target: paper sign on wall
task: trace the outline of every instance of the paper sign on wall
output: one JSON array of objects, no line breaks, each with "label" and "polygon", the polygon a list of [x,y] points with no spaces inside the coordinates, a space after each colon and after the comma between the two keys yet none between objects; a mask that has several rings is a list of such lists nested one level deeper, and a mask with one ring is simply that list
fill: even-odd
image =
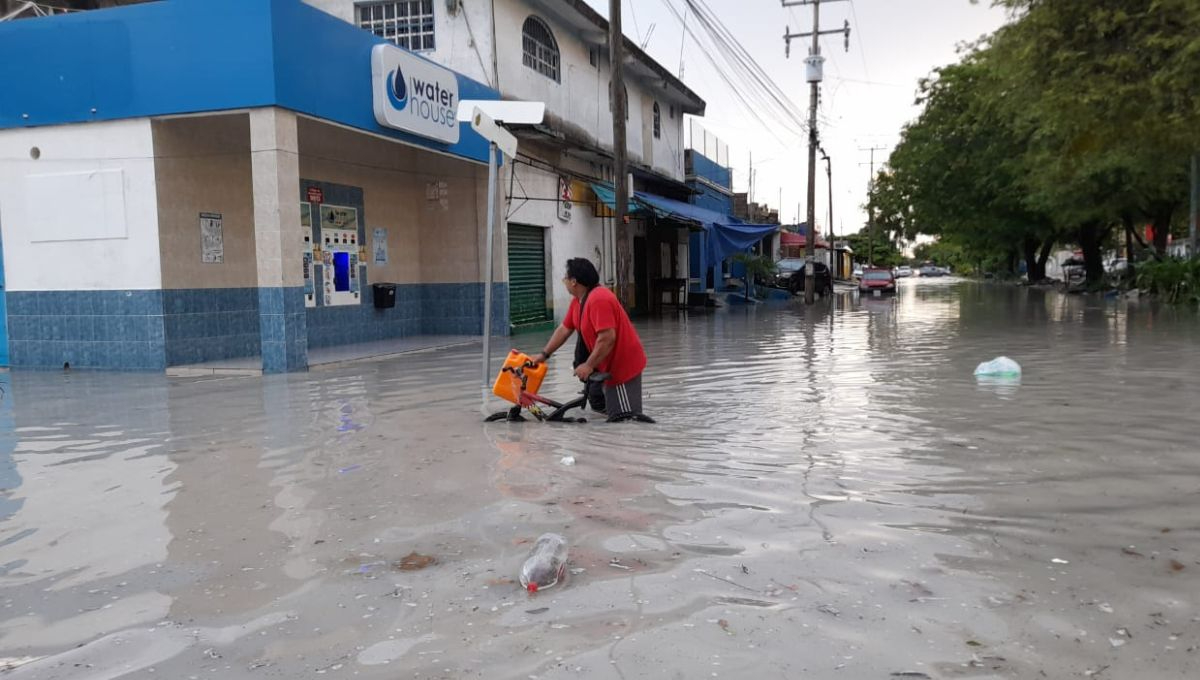
[{"label": "paper sign on wall", "polygon": [[223,218],[221,213],[200,213],[199,217],[202,242],[202,263],[223,263]]},{"label": "paper sign on wall", "polygon": [[372,236],[372,247],[373,257],[372,262],[376,265],[385,265],[388,261],[387,236],[387,230],[384,228],[374,228]]}]

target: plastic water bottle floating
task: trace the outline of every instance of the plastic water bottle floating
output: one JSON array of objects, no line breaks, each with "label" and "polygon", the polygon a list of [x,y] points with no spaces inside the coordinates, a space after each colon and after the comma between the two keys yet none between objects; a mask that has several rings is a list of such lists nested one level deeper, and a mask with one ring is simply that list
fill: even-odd
[{"label": "plastic water bottle floating", "polygon": [[978,377],[1017,378],[1021,376],[1022,370],[1019,364],[1015,361],[1005,356],[1001,356],[989,361],[979,364],[975,370],[974,375]]},{"label": "plastic water bottle floating", "polygon": [[560,582],[563,578],[567,562],[568,550],[566,539],[560,535],[547,532],[538,538],[529,556],[523,565],[520,576],[521,585],[532,593],[552,587]]}]

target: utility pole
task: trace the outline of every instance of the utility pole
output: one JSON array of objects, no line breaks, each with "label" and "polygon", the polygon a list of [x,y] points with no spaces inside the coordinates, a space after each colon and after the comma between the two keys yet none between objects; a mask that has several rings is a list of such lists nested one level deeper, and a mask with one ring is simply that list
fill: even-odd
[{"label": "utility pole", "polygon": [[623,76],[623,37],[621,19],[621,0],[609,0],[609,46],[611,66],[610,99],[612,107],[614,162],[614,228],[618,297],[626,306],[631,306],[636,294],[632,298],[625,288],[628,284],[630,264],[630,245],[627,241],[626,213],[629,199],[626,163],[626,118],[627,105]]},{"label": "utility pole", "polygon": [[[807,227],[805,257],[805,304],[812,304],[815,300],[815,268],[814,264],[816,235],[815,230],[815,188],[816,154],[818,144],[817,115],[820,83],[823,79],[823,58],[820,52],[820,35],[844,33],[846,50],[848,51],[850,29],[849,22],[845,21],[843,29],[820,31],[820,5],[823,0],[780,0],[784,8],[811,4],[813,8],[813,28],[811,32],[794,34],[785,26],[785,54],[790,55],[790,43],[793,38],[813,38],[806,62],[806,78],[810,85],[810,92],[807,200]],[[839,0],[824,0],[830,2]]]},{"label": "utility pole", "polygon": [[830,234],[829,240],[830,252],[831,257],[830,262],[834,265],[831,269],[833,278],[841,278],[839,275],[840,262],[833,259],[837,254],[834,247],[833,216],[832,185],[831,158],[822,147],[820,150],[822,157],[826,164],[828,184],[828,224],[827,228]]},{"label": "utility pole", "polygon": [[[886,150],[886,147],[878,147],[874,146],[869,148],[860,148],[859,151],[870,151],[870,176],[868,184],[868,265],[874,267],[873,252],[875,237],[875,223],[873,205],[873,192],[875,180],[875,168],[874,153],[878,150]],[[864,162],[858,165],[864,165]]]}]

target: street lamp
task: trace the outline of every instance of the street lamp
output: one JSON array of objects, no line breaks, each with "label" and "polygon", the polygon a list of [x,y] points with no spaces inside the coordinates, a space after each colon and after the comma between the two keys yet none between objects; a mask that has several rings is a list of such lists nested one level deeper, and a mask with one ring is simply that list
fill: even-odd
[{"label": "street lamp", "polygon": [[840,261],[832,259],[838,255],[835,247],[834,249],[834,237],[832,191],[832,182],[831,159],[824,149],[820,148],[821,157],[825,162],[827,167],[828,187],[828,195],[829,199],[828,208],[829,214],[828,231],[830,235],[831,261],[834,265],[833,270],[833,278],[839,278]]}]

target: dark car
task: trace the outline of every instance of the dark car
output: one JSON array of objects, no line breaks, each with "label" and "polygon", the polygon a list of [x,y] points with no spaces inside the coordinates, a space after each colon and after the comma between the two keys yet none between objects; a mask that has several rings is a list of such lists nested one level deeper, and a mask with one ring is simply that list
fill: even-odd
[{"label": "dark car", "polygon": [[[775,280],[776,287],[787,289],[794,295],[804,291],[805,281],[805,260],[801,258],[786,258],[777,262],[777,272]],[[814,266],[817,293],[823,295],[832,294],[832,277],[828,265],[815,261]]]},{"label": "dark car", "polygon": [[861,294],[878,296],[884,294],[894,294],[896,291],[896,280],[894,275],[891,270],[879,268],[866,269],[860,281],[859,288]]}]

